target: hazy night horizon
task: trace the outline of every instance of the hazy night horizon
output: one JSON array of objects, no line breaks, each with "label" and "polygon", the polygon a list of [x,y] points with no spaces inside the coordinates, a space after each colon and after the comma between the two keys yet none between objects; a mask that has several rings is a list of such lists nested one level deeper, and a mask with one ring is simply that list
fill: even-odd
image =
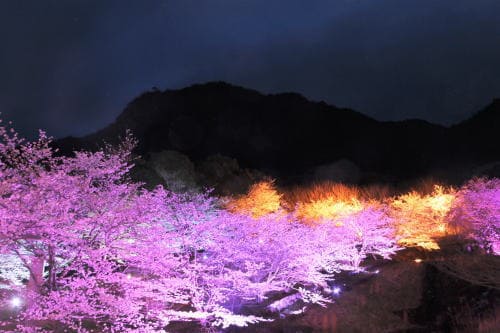
[{"label": "hazy night horizon", "polygon": [[21,133],[32,136],[39,127],[56,137],[85,135],[110,124],[133,98],[152,88],[175,89],[210,81],[223,81],[264,93],[297,92],[312,100],[352,109],[379,120],[423,119],[433,123],[448,125],[464,120],[500,96],[500,42],[500,3],[494,0],[466,1],[339,1],[261,1],[244,2],[222,1],[197,2],[193,1],[51,1],[5,1],[0,4],[0,21],[3,46],[0,58],[0,110],[4,119],[13,121]]}]

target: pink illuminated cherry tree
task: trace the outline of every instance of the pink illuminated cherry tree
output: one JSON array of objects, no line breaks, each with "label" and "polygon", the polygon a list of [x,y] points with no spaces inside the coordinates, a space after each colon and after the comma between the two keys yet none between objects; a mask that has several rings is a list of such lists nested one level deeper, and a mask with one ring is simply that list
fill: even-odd
[{"label": "pink illuminated cherry tree", "polygon": [[162,223],[168,195],[161,189],[151,192],[142,191],[137,184],[124,181],[130,167],[129,156],[133,141],[128,137],[117,151],[89,153],[77,152],[74,158],[55,158],[49,146],[49,141],[42,132],[38,141],[31,143],[18,138],[16,133],[0,128],[3,140],[0,146],[0,185],[2,195],[0,199],[0,253],[16,257],[23,265],[28,275],[27,286],[17,287],[24,304],[18,318],[19,330],[30,330],[39,324],[62,323],[73,329],[83,330],[86,321],[98,326],[112,325],[116,331],[148,327],[157,329],[165,326],[169,321],[158,313],[156,304],[187,304],[186,284],[178,272],[182,269],[185,256],[172,246],[172,236]]},{"label": "pink illuminated cherry tree", "polygon": [[[203,250],[200,260],[204,262],[202,268],[211,270],[211,274],[199,274],[207,279],[202,283],[219,286],[218,292],[223,295],[222,299],[226,300],[225,305],[236,311],[245,301],[258,302],[265,302],[269,295],[273,295],[274,302],[268,307],[272,310],[280,310],[289,302],[280,302],[280,298],[308,303],[323,305],[330,301],[331,288],[330,283],[334,281],[335,274],[343,270],[362,271],[361,262],[370,254],[381,257],[388,258],[398,250],[390,218],[384,211],[373,208],[368,208],[351,216],[345,217],[344,226],[340,227],[333,223],[324,223],[313,227],[302,224],[291,215],[280,212],[255,218],[245,215],[239,215],[221,211],[218,217],[199,226],[200,246]],[[214,292],[213,288],[203,288],[199,290],[210,290]],[[282,294],[276,298],[276,293]]]},{"label": "pink illuminated cherry tree", "polygon": [[465,184],[458,192],[449,217],[453,224],[460,229],[459,231],[474,239],[477,243],[487,251],[500,256],[500,179],[496,178],[490,179],[478,178],[480,179],[474,179]]},{"label": "pink illuminated cherry tree", "polygon": [[[9,286],[16,297],[2,300],[3,305],[15,307],[17,312],[15,319],[18,331],[51,330],[57,325],[80,331],[96,329],[106,331],[161,331],[173,320],[197,321],[215,326],[242,325],[260,320],[260,318],[235,314],[225,307],[224,281],[204,278],[198,273],[219,275],[197,259],[197,253],[203,250],[203,243],[196,234],[200,225],[220,216],[214,214],[212,199],[205,195],[179,195],[160,188],[148,192],[127,179],[127,173],[131,167],[130,155],[134,142],[129,135],[120,147],[114,150],[110,148],[93,153],[76,152],[74,158],[55,157],[49,146],[50,141],[43,132],[35,143],[26,141],[7,128],[0,127],[0,256],[2,260],[1,282],[5,280],[9,267],[20,271],[17,275],[25,275],[28,282]],[[217,285],[200,283],[201,280],[211,281]]]},{"label": "pink illuminated cherry tree", "polygon": [[159,187],[149,192],[127,178],[134,141],[129,135],[118,148],[107,147],[97,152],[75,152],[74,157],[57,157],[49,146],[51,140],[41,131],[38,141],[30,142],[19,138],[15,132],[0,125],[0,258],[2,262],[1,281],[6,280],[4,264],[9,262],[26,277],[27,282],[8,285],[17,298],[0,300],[16,307],[16,331],[52,330],[58,325],[82,332],[95,330],[115,332],[162,332],[173,321],[191,321],[213,326],[245,325],[267,319],[242,313],[241,309],[249,302],[265,304],[271,310],[281,310],[290,299],[323,305],[331,300],[329,284],[340,270],[362,270],[361,263],[368,254],[388,257],[397,250],[387,214],[377,209],[365,209],[355,215],[346,217],[342,227],[327,223],[313,227],[301,224],[292,216],[283,212],[256,218],[234,214],[219,208],[217,201],[206,194],[176,194]]}]

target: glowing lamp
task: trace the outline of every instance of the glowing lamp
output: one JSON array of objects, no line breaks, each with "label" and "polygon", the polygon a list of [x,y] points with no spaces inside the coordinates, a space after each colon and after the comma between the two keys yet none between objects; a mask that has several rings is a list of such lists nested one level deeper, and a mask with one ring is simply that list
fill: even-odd
[{"label": "glowing lamp", "polygon": [[19,297],[15,296],[16,297],[13,297],[10,301],[12,307],[16,308],[21,306],[22,302],[22,301]]},{"label": "glowing lamp", "polygon": [[418,258],[417,257],[414,261],[414,262],[419,263],[423,262],[422,261],[422,259]]}]

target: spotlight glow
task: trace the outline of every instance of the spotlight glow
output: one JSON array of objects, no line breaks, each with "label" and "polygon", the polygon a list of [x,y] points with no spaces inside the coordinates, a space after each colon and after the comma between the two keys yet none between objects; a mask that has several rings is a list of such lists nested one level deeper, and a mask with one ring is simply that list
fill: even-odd
[{"label": "spotlight glow", "polygon": [[13,297],[10,301],[11,305],[16,308],[21,306],[22,302],[22,300],[20,298],[15,296],[16,297]]},{"label": "spotlight glow", "polygon": [[340,294],[341,290],[341,288],[339,287],[334,287],[332,291],[333,293],[333,294],[337,295]]}]

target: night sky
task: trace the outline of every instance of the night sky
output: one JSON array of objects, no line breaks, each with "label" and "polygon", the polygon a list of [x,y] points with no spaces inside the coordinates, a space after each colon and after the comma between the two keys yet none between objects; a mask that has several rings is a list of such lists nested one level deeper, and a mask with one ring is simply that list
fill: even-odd
[{"label": "night sky", "polygon": [[314,100],[322,100],[340,107],[349,107],[380,120],[396,120],[408,118],[422,118],[436,123],[451,124],[466,118],[500,95],[500,0],[337,0],[319,1],[223,0],[133,1],[77,0],[1,0],[0,5],[0,109],[3,119],[13,120],[17,129],[30,137],[38,127],[45,129],[53,136],[83,135],[101,128],[115,119],[129,101],[154,86],[163,89],[177,89],[191,84],[215,80],[223,80],[267,93],[294,91]]}]

